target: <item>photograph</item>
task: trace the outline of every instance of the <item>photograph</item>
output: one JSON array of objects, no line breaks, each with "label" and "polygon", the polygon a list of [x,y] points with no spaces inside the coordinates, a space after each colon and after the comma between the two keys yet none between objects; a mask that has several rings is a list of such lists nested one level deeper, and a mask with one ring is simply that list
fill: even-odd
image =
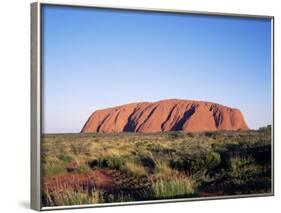
[{"label": "photograph", "polygon": [[41,63],[41,99],[40,172],[41,176],[40,199],[42,207],[56,207],[95,204],[93,205],[171,201],[273,195],[273,123],[272,18],[268,17],[210,14],[202,13],[164,11],[43,4],[40,9]]}]

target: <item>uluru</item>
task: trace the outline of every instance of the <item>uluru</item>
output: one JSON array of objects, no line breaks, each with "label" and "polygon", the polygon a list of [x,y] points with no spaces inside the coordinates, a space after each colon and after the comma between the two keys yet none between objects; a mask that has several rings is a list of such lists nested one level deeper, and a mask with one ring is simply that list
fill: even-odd
[{"label": "uluru", "polygon": [[215,103],[200,101],[173,99],[168,99],[155,102],[140,102],[127,104],[109,108],[97,110],[93,112],[84,125],[81,131],[83,133],[99,133],[122,132],[136,132],[149,133],[156,132],[179,131],[194,132],[227,130],[228,131],[249,130],[249,129],[240,110]]}]

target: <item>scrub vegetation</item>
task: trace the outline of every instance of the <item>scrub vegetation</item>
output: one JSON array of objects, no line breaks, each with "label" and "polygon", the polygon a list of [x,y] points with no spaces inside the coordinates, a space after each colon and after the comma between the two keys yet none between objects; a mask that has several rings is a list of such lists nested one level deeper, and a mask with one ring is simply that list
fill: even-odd
[{"label": "scrub vegetation", "polygon": [[214,196],[251,194],[266,193],[271,192],[271,127],[267,126],[256,131],[216,132],[203,132],[199,133],[185,132],[139,133],[124,133],[68,134],[48,134],[43,136],[42,145],[42,200],[44,206],[88,204],[137,201]]}]

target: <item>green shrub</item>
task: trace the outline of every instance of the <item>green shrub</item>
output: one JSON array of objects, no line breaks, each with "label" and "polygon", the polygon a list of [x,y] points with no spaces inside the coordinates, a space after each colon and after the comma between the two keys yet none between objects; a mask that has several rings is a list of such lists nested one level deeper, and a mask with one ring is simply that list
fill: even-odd
[{"label": "green shrub", "polygon": [[148,167],[150,169],[154,169],[156,165],[155,166],[155,161],[151,158],[153,157],[147,156],[140,156],[140,160],[142,164],[144,167]]},{"label": "green shrub", "polygon": [[168,133],[168,137],[171,139],[174,139],[181,138],[185,135],[181,132],[177,131],[173,132]]},{"label": "green shrub", "polygon": [[68,155],[63,155],[63,154],[59,156],[59,159],[67,163],[68,163],[74,160],[73,157],[72,157]]},{"label": "green shrub", "polygon": [[100,167],[104,167],[108,168],[115,169],[119,170],[120,169],[124,166],[125,162],[123,158],[121,157],[106,157],[108,158],[104,158],[98,159],[98,166]]},{"label": "green shrub", "polygon": [[170,163],[171,167],[180,171],[184,171],[188,173],[189,175],[193,175],[198,172],[204,172],[207,170],[211,170],[218,166],[220,164],[221,160],[220,154],[211,150],[208,150],[199,154],[195,156],[189,156],[185,158],[181,158],[176,160],[171,160]]},{"label": "green shrub", "polygon": [[232,177],[236,177],[236,178],[247,175],[246,174],[245,171],[249,169],[247,168],[251,169],[251,164],[253,164],[255,160],[249,157],[244,157],[234,156],[229,159],[229,165],[228,174]]},{"label": "green shrub", "polygon": [[189,137],[193,137],[191,138],[195,137],[195,133],[191,132],[189,132],[185,134]]},{"label": "green shrub", "polygon": [[271,125],[267,125],[266,127],[262,127],[257,130],[260,132],[271,132]]},{"label": "green shrub", "polygon": [[214,139],[216,139],[217,133],[217,132],[212,131],[208,131],[203,134],[207,137],[210,137]]}]

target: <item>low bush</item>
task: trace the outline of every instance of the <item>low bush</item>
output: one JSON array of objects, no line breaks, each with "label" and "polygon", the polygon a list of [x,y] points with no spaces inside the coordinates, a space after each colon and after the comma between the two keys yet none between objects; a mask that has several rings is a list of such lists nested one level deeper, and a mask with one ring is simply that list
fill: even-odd
[{"label": "low bush", "polygon": [[194,156],[190,155],[189,156],[174,160],[174,159],[170,161],[170,163],[171,167],[180,171],[184,171],[185,172],[189,175],[193,175],[199,172],[204,172],[207,170],[211,170],[218,166],[220,164],[221,160],[220,154],[212,150],[205,150],[207,151],[198,154]]}]

